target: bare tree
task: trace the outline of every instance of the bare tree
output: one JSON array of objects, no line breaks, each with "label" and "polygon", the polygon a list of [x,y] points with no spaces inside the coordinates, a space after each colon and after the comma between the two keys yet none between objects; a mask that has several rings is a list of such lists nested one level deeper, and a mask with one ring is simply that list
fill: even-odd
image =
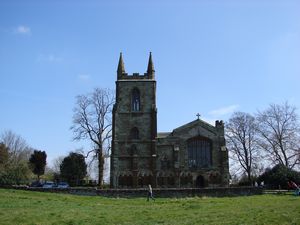
[{"label": "bare tree", "polygon": [[31,175],[31,172],[28,165],[28,161],[32,150],[27,144],[25,140],[20,136],[16,134],[11,131],[6,131],[2,133],[0,138],[0,142],[6,149],[6,155],[5,159],[4,164],[0,171],[0,183],[7,184],[18,184],[29,181],[28,180]]},{"label": "bare tree", "polygon": [[114,94],[112,90],[108,89],[102,89],[96,88],[92,93],[85,95],[81,95],[77,97],[76,107],[74,108],[73,123],[71,130],[73,130],[74,136],[74,140],[81,140],[86,139],[90,140],[93,146],[94,146],[92,150],[88,152],[86,158],[91,153],[93,153],[93,157],[98,160],[98,182],[100,187],[102,187],[103,179],[104,161],[104,157],[108,156],[109,154],[112,126],[111,118],[112,114],[112,109],[114,102]]},{"label": "bare tree", "polygon": [[258,113],[257,118],[259,125],[258,129],[260,136],[260,145],[267,153],[269,158],[273,164],[281,164],[289,168],[293,168],[300,163],[300,126],[298,118],[295,107],[290,105],[286,101],[283,105],[276,104],[272,104],[264,111]]},{"label": "bare tree", "polygon": [[2,133],[1,137],[1,141],[9,150],[9,163],[12,164],[16,165],[17,164],[21,162],[19,161],[28,161],[29,158],[32,152],[32,150],[28,145],[24,139],[20,136],[16,134],[11,131],[6,131]]},{"label": "bare tree", "polygon": [[65,157],[63,156],[58,156],[58,157],[52,160],[52,165],[53,165],[51,169],[52,169],[54,173],[59,174],[60,172],[60,166],[62,162]]},{"label": "bare tree", "polygon": [[259,149],[257,143],[256,126],[255,118],[249,114],[242,112],[235,112],[229,120],[229,121],[226,125],[226,130],[227,146],[229,150],[231,160],[237,165],[237,170],[241,170],[243,174],[247,175],[248,182],[251,183],[251,178],[253,171],[257,166],[256,164],[258,163],[257,159],[259,155]]}]

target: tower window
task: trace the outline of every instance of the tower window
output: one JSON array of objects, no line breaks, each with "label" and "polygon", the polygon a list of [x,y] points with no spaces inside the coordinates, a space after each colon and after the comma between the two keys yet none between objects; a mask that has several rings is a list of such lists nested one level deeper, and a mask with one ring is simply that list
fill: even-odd
[{"label": "tower window", "polygon": [[130,139],[139,139],[139,132],[138,128],[135,127],[131,129],[130,134]]},{"label": "tower window", "polygon": [[132,111],[136,112],[139,111],[140,111],[140,94],[139,90],[135,88],[134,90],[133,88],[132,95]]}]

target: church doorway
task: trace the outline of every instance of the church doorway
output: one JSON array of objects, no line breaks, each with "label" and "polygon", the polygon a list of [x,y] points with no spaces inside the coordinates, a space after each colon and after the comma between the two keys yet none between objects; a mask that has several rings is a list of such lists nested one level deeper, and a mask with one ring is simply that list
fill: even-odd
[{"label": "church doorway", "polygon": [[197,175],[196,182],[196,187],[199,188],[203,188],[205,185],[205,181],[203,176],[199,175],[198,177]]}]

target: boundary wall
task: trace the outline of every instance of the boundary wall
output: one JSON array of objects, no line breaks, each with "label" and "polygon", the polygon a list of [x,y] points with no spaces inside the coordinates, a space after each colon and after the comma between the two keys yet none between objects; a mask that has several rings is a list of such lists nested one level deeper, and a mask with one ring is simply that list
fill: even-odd
[{"label": "boundary wall", "polygon": [[[242,196],[255,195],[262,194],[264,189],[257,187],[222,187],[218,188],[153,188],[153,193],[154,197],[158,198],[162,197],[173,198],[196,197],[225,197]],[[112,197],[117,198],[119,197],[124,198],[143,197],[147,197],[147,189],[108,189],[86,188],[80,188],[78,187],[62,189],[56,188],[40,188],[21,186],[7,186],[2,188],[17,189],[22,190],[57,193],[72,194],[78,195],[95,196]]]}]

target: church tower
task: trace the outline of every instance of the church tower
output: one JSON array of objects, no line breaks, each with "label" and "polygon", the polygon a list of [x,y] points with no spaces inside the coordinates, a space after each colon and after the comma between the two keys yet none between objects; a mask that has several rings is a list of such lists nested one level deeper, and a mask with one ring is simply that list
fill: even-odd
[{"label": "church tower", "polygon": [[145,74],[134,73],[130,76],[125,72],[125,68],[121,52],[120,54],[117,72],[116,91],[116,101],[113,110],[113,125],[111,163],[111,171],[110,182],[112,189],[120,186],[127,187],[140,187],[149,184],[156,186],[155,171],[156,173],[156,148],[157,126],[156,91],[155,72],[151,52],[150,53],[147,70]]}]

